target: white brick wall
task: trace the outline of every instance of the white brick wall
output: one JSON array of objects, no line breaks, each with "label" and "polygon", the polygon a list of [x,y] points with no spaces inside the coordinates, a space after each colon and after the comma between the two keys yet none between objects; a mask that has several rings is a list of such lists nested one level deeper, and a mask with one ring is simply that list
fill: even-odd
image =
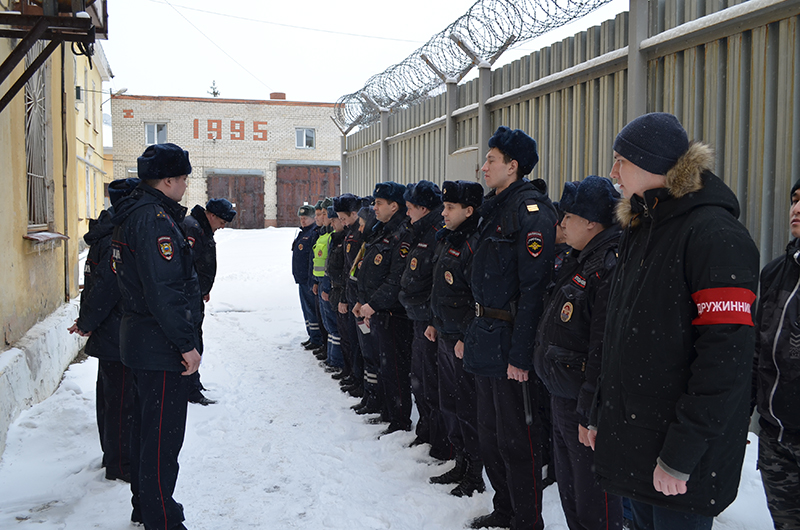
[{"label": "white brick wall", "polygon": [[[341,134],[332,121],[333,105],[324,103],[306,103],[279,101],[252,101],[203,98],[173,98],[125,95],[112,98],[112,123],[114,154],[114,178],[125,178],[127,168],[136,168],[136,158],[145,150],[145,122],[167,122],[167,140],[188,150],[193,169],[188,190],[182,202],[190,208],[195,204],[203,204],[207,201],[205,176],[207,170],[258,170],[263,172],[265,179],[265,217],[268,221],[277,219],[276,161],[284,160],[330,161],[339,166]],[[316,130],[316,149],[296,149],[295,144],[295,127],[312,128]],[[267,122],[256,127],[266,131],[266,141],[253,139],[261,134],[254,132],[256,122]],[[218,123],[221,127],[221,139],[214,130]],[[197,120],[197,138],[195,138],[195,120]],[[220,121],[209,124],[209,119]]]}]

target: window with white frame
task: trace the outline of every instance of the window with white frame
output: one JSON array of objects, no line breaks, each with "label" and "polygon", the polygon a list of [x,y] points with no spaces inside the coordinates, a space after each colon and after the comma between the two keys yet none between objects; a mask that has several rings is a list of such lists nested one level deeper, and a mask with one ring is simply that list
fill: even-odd
[{"label": "window with white frame", "polygon": [[167,123],[145,123],[145,133],[146,137],[145,141],[146,145],[160,144],[167,143]]},{"label": "window with white frame", "polygon": [[311,128],[296,128],[296,148],[301,149],[315,149],[315,129]]}]

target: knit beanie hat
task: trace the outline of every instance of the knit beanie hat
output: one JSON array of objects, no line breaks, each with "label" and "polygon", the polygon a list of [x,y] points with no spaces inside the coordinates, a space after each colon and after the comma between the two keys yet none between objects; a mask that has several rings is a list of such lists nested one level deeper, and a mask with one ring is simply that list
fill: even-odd
[{"label": "knit beanie hat", "polygon": [[442,194],[439,188],[435,183],[426,180],[422,180],[417,183],[408,184],[404,193],[404,200],[417,206],[423,207],[432,210],[442,204]]},{"label": "knit beanie hat", "polygon": [[460,204],[465,207],[470,206],[477,208],[481,206],[483,199],[484,190],[480,183],[462,180],[456,181],[444,181],[442,188],[443,201]]},{"label": "knit beanie hat", "polygon": [[638,117],[626,125],[616,138],[612,149],[631,162],[648,172],[664,176],[676,163],[681,156],[686,153],[689,147],[688,135],[675,116],[667,113],[650,113]]},{"label": "knit beanie hat", "polygon": [[520,129],[512,130],[505,126],[500,126],[489,140],[488,143],[489,148],[496,148],[509,157],[518,162],[518,177],[524,177],[530,173],[539,160],[536,141]]},{"label": "knit beanie hat", "polygon": [[614,223],[614,213],[617,202],[620,198],[620,194],[615,189],[610,179],[597,176],[588,176],[577,185],[573,202],[567,207],[563,207],[565,212],[577,215],[592,222],[597,222],[608,227]]}]

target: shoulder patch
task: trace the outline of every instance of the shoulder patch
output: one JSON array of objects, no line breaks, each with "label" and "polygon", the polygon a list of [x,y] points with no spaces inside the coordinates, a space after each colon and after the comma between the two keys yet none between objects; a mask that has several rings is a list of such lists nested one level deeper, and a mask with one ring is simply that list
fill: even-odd
[{"label": "shoulder patch", "polygon": [[407,242],[403,242],[399,247],[399,251],[401,258],[405,258],[408,254],[410,250],[410,244]]},{"label": "shoulder patch", "polygon": [[188,235],[187,240],[191,248],[193,248],[195,244],[195,238],[191,236],[189,236]]},{"label": "shoulder patch", "polygon": [[543,238],[541,232],[536,231],[527,233],[526,242],[526,246],[529,253],[535,258],[542,254],[543,248]]},{"label": "shoulder patch", "polygon": [[163,236],[158,238],[157,242],[159,251],[163,258],[169,261],[173,258],[174,253],[174,249],[171,237],[167,236]]}]

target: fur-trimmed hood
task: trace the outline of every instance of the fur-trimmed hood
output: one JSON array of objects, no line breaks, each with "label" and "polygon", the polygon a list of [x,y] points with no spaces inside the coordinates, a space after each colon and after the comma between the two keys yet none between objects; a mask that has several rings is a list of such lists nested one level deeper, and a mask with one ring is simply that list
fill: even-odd
[{"label": "fur-trimmed hood", "polygon": [[[666,188],[646,191],[644,199],[637,196],[619,201],[616,210],[617,219],[623,227],[632,226],[637,226],[639,222],[638,216],[643,210],[645,204],[655,207],[661,197],[679,199],[689,196],[697,197],[702,204],[713,203],[728,208],[737,218],[739,213],[738,201],[729,189],[711,173],[714,163],[714,150],[709,145],[697,142],[693,142],[687,151],[666,174]],[[714,177],[719,182],[715,182],[710,190],[704,190],[709,185],[708,176]],[[720,195],[720,185],[728,192]]]}]

